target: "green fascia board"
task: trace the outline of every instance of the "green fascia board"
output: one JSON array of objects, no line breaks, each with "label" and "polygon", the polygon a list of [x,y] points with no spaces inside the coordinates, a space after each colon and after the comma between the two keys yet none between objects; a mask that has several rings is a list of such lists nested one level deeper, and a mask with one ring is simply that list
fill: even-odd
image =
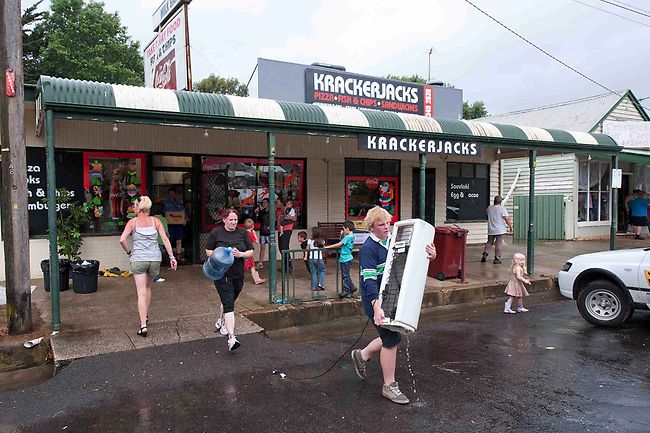
[{"label": "green fascia board", "polygon": [[178,101],[179,109],[182,113],[188,113],[206,115],[213,115],[234,117],[235,115],[232,103],[225,95],[196,92],[180,91],[174,91]]},{"label": "green fascia board", "polygon": [[293,102],[277,101],[284,113],[286,121],[316,124],[329,124],[327,117],[321,108],[316,105],[312,105]]},{"label": "green fascia board", "polygon": [[620,152],[619,157],[619,161],[626,162],[641,164],[650,165],[650,152],[642,153],[638,153],[633,151],[629,151],[625,149]]},{"label": "green fascia board", "polygon": [[[471,130],[468,125],[463,122],[458,120],[440,119],[436,119],[444,133],[448,134],[461,135],[473,136]],[[476,137],[473,139],[476,140]]]},{"label": "green fascia board", "polygon": [[513,125],[493,124],[501,133],[503,138],[519,140],[528,140],[528,137],[523,130]]},{"label": "green fascia board", "polygon": [[38,92],[42,95],[42,104],[45,109],[52,103],[76,105],[84,105],[100,107],[115,107],[116,104],[112,86],[104,83],[65,79],[43,76],[39,80],[37,87]]},{"label": "green fascia board", "polygon": [[359,109],[367,118],[370,128],[382,130],[406,130],[404,123],[400,117],[395,113],[384,111],[385,112],[365,109]]}]

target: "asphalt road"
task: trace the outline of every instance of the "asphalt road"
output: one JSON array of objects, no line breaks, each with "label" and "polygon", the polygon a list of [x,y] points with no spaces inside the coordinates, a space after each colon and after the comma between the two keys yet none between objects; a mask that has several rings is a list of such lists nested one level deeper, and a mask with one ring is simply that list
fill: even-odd
[{"label": "asphalt road", "polygon": [[[225,339],[221,338],[92,357],[73,363],[48,382],[20,391],[0,393],[0,432],[334,432],[650,432],[650,382],[648,348],[650,344],[650,312],[637,312],[626,326],[616,329],[594,328],[578,315],[574,302],[558,301],[542,306],[533,306],[527,314],[505,315],[497,311],[423,324],[409,339],[408,362],[405,343],[399,353],[398,378],[403,392],[413,400],[409,406],[399,406],[380,397],[381,377],[378,361],[370,362],[368,380],[358,381],[351,367],[348,354],[325,376],[312,380],[298,380],[324,372],[354,341],[364,323],[341,322],[338,330],[326,338],[319,332],[306,331],[302,342],[273,340],[261,335],[242,335],[242,347],[235,353],[227,353]],[[374,329],[368,329],[362,343],[374,337]]]}]

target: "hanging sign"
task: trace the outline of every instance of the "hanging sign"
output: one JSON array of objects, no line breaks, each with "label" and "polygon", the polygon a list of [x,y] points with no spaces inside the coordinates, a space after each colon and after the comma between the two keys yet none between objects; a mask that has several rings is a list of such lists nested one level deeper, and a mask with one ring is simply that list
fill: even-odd
[{"label": "hanging sign", "polygon": [[144,58],[145,86],[163,89],[182,90],[187,88],[187,71],[185,18],[184,9],[181,9],[166,25],[148,46],[144,49]]}]

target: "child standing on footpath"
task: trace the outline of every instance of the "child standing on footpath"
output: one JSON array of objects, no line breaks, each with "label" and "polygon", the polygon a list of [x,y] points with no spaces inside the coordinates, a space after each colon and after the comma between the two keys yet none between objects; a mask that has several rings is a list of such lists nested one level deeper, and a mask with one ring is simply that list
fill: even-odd
[{"label": "child standing on footpath", "polygon": [[[260,278],[259,274],[252,256],[244,262],[245,269],[250,269],[255,285],[263,284],[265,281],[265,279]],[[253,245],[257,242],[257,238],[254,229],[254,221],[248,217],[244,222],[244,226],[247,231]]]},{"label": "child standing on footpath", "polygon": [[330,245],[324,247],[327,248],[341,248],[339,258],[339,263],[341,271],[343,283],[343,287],[339,297],[344,298],[349,298],[357,289],[350,276],[351,263],[353,258],[352,253],[355,238],[353,232],[355,227],[353,222],[349,220],[346,220],[341,231],[342,238],[340,242]]},{"label": "child standing on footpath", "polygon": [[311,287],[312,291],[324,290],[325,266],[322,253],[320,249],[324,247],[324,242],[320,228],[314,227],[312,230],[312,236],[308,243],[309,266],[311,273]]},{"label": "child standing on footpath", "polygon": [[[524,276],[527,274],[526,257],[520,253],[516,253],[513,257],[510,271],[511,273],[511,278],[506,287],[505,292],[509,297],[504,306],[504,313],[508,314],[523,313],[530,311],[523,306],[523,297],[529,295],[527,290],[525,284],[531,285],[531,281]],[[517,298],[517,310],[516,312],[511,309],[513,298]]]},{"label": "child standing on footpath", "polygon": [[298,240],[300,244],[301,249],[306,250],[303,254],[303,260],[308,273],[311,275],[311,269],[309,265],[309,259],[307,251],[308,247],[308,233],[305,231],[300,231],[297,235]]}]

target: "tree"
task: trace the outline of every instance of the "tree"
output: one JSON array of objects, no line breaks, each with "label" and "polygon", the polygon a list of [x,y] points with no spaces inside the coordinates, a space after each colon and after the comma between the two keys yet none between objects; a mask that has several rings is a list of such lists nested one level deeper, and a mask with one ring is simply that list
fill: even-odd
[{"label": "tree", "polygon": [[390,74],[385,77],[388,79],[401,81],[417,83],[422,84],[426,84],[427,80],[423,77],[421,77],[417,74],[409,76],[398,76]]},{"label": "tree", "polygon": [[23,33],[27,35],[24,60],[26,67],[25,82],[34,84],[40,75],[46,75],[85,80],[134,85],[142,85],[144,81],[143,61],[138,42],[132,40],[122,25],[118,14],[104,12],[104,3],[92,1],[87,3],[83,0],[52,0],[50,12],[35,12],[39,2],[26,10],[23,16],[23,23],[34,24],[33,29],[23,27]]},{"label": "tree", "polygon": [[463,119],[469,120],[470,119],[474,119],[488,116],[488,113],[486,109],[483,101],[476,101],[470,105],[468,102],[463,102]]},{"label": "tree", "polygon": [[248,86],[243,84],[236,78],[225,78],[211,74],[199,82],[195,82],[193,86],[193,90],[198,92],[234,95],[245,97],[249,95]]}]

